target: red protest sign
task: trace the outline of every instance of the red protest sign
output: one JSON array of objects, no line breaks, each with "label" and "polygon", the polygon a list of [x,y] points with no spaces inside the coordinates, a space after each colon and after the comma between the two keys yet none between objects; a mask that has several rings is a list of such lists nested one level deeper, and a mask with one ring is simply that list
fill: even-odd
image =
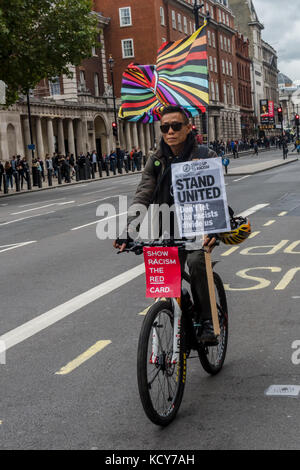
[{"label": "red protest sign", "polygon": [[181,271],[178,253],[178,248],[174,247],[161,248],[157,247],[152,248],[148,247],[144,247],[144,257],[146,272],[146,297],[154,298],[163,297],[180,297],[181,293]]}]

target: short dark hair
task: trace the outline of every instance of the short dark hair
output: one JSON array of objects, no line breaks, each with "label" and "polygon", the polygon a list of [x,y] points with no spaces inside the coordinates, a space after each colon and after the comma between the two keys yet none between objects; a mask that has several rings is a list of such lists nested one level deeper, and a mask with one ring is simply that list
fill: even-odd
[{"label": "short dark hair", "polygon": [[189,123],[189,117],[187,112],[181,107],[177,105],[170,105],[166,107],[165,107],[162,112],[161,114],[161,118],[166,115],[168,114],[175,113],[180,113],[184,118],[184,123],[187,124]]}]

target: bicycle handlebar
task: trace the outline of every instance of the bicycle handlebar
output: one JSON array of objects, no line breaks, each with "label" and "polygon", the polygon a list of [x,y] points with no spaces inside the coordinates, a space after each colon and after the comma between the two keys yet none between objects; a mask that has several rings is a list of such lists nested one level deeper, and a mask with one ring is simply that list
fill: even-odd
[{"label": "bicycle handlebar", "polygon": [[[117,254],[123,253],[126,252],[133,252],[137,255],[141,255],[143,252],[143,248],[146,247],[159,247],[163,248],[170,247],[176,247],[180,250],[185,250],[187,244],[191,244],[193,242],[191,241],[162,240],[153,240],[155,241],[143,242],[129,242],[127,246],[122,252],[118,250]],[[196,248],[199,250],[204,252],[207,251],[203,248]]]}]

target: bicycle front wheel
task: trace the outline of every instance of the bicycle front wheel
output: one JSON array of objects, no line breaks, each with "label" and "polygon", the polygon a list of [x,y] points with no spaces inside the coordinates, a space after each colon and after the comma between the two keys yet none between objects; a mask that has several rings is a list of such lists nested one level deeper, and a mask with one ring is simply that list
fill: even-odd
[{"label": "bicycle front wheel", "polygon": [[149,310],[144,320],[141,331],[138,345],[137,374],[139,391],[142,404],[145,412],[149,419],[155,424],[163,426],[167,425],[175,418],[182,400],[185,385],[186,373],[186,358],[184,342],[184,332],[182,323],[180,330],[180,346],[175,364],[173,354],[174,318],[171,301],[157,301]]},{"label": "bicycle front wheel", "polygon": [[226,296],[222,280],[218,274],[214,272],[214,279],[216,296],[217,308],[220,326],[220,333],[218,345],[214,346],[215,345],[210,346],[206,345],[201,347],[199,351],[199,358],[203,368],[208,373],[212,375],[219,373],[223,366],[225,360],[228,341],[228,312]]}]

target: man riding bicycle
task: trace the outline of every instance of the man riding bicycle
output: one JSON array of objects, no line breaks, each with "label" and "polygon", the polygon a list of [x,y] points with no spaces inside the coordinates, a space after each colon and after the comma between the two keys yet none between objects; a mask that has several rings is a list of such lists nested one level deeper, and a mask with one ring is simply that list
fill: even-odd
[{"label": "man riding bicycle", "polygon": [[[218,154],[204,146],[199,146],[192,132],[192,126],[184,110],[178,106],[169,106],[163,109],[161,117],[161,127],[162,137],[158,152],[148,158],[142,177],[134,198],[133,204],[142,204],[148,208],[152,203],[159,204],[167,204],[170,208],[174,203],[172,191],[171,164],[181,162],[199,159],[216,158]],[[192,294],[196,310],[199,314],[203,327],[200,342],[207,343],[215,340],[215,336],[212,322],[210,302],[204,252],[200,250],[180,252],[180,260],[182,272],[186,261],[190,272]],[[114,241],[114,247],[123,251],[129,241],[128,234]],[[203,246],[207,247],[207,251],[211,252],[216,243],[216,236],[205,236]]]}]

